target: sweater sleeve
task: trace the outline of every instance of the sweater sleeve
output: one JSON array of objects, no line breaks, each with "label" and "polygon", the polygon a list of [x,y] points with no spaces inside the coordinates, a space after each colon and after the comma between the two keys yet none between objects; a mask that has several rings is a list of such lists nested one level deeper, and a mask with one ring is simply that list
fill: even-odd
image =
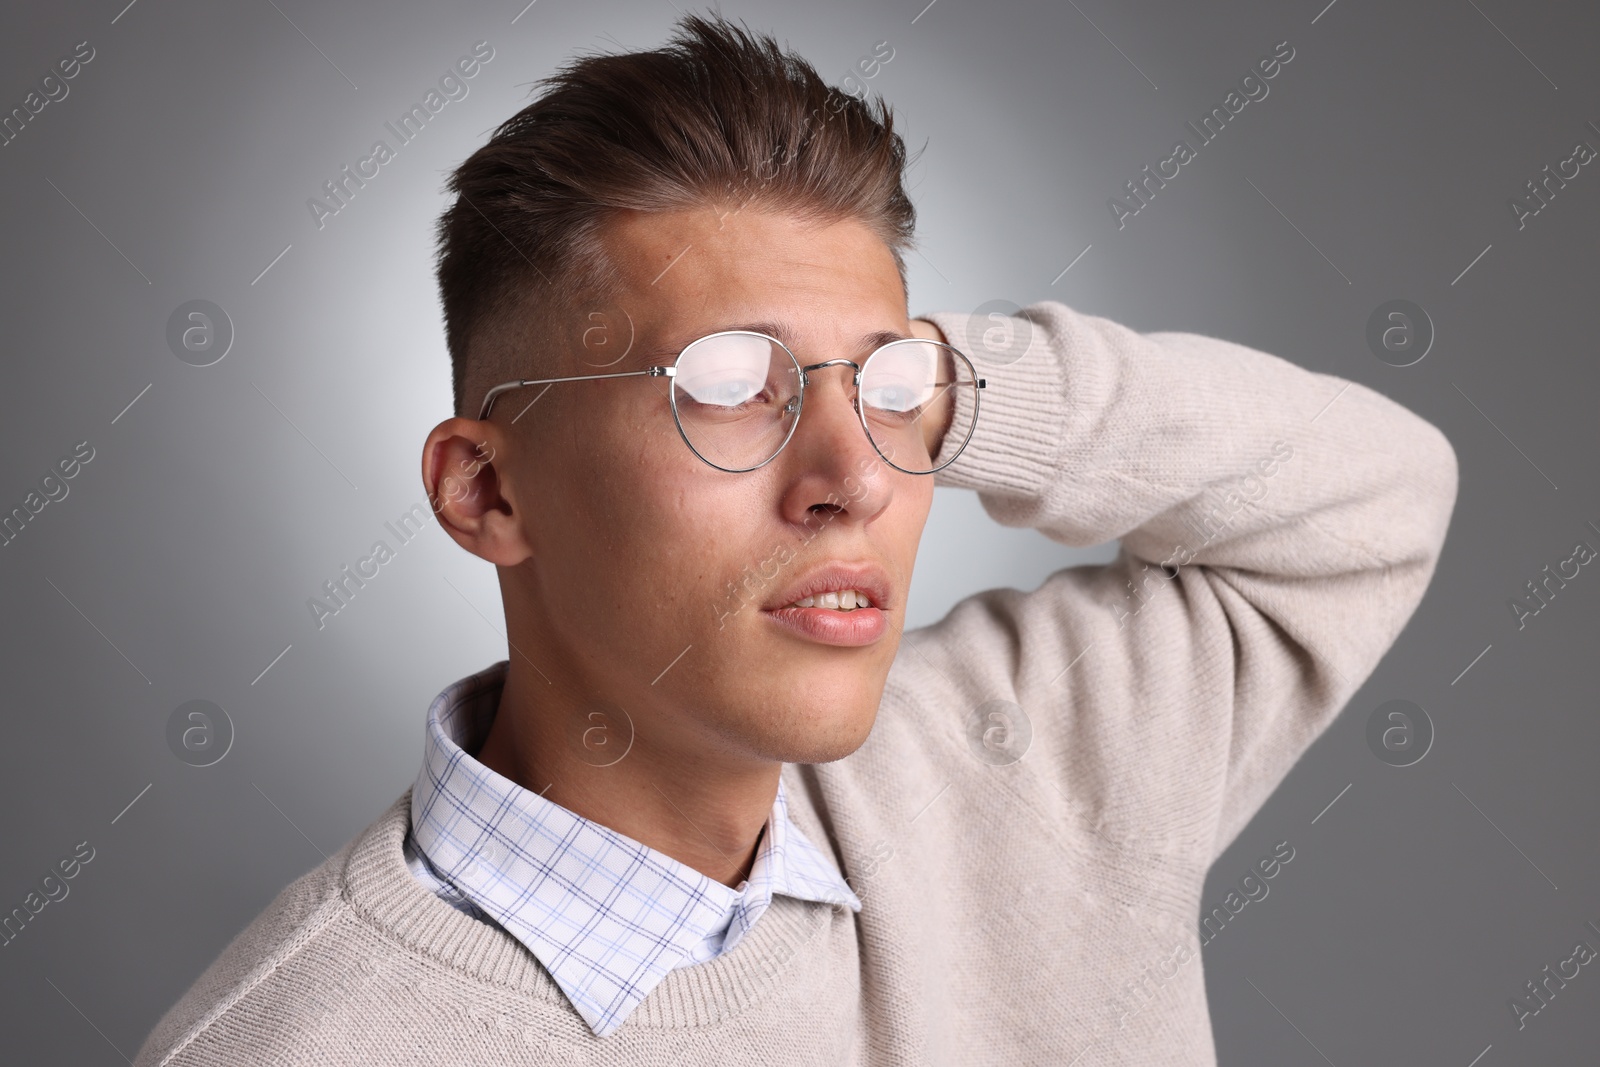
[{"label": "sweater sleeve", "polygon": [[967,342],[994,324],[951,312],[924,315],[973,360],[988,386],[979,394],[980,420],[963,454],[935,476],[938,485],[975,489],[987,514],[1005,526],[1031,526],[1064,545],[1085,546],[1121,539],[1120,555],[1110,564],[1058,570],[1032,593],[1000,588],[968,597],[937,623],[908,633],[890,680],[914,700],[948,706],[955,687],[966,732],[982,731],[981,707],[994,700],[1016,705],[1032,748],[1026,755],[1096,832],[1189,842],[1210,865],[1374,669],[1416,608],[1435,569],[1457,493],[1457,463],[1451,444],[1435,426],[1369,388],[1227,341],[1177,331],[1145,334],[1048,300],[1023,309],[1011,326],[1031,336],[1020,359],[987,362]]}]

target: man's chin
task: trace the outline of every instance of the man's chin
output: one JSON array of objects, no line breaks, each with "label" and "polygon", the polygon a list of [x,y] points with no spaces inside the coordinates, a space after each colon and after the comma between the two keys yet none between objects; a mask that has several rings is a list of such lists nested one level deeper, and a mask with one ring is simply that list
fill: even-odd
[{"label": "man's chin", "polygon": [[826,701],[818,705],[783,709],[779,716],[762,722],[746,734],[745,743],[747,747],[776,762],[808,764],[832,762],[844,758],[859,749],[867,740],[876,717],[876,706],[837,706],[837,714],[819,714],[819,706],[826,707]]},{"label": "man's chin", "polygon": [[865,741],[869,731],[862,731],[858,737],[846,738],[833,737],[808,741],[794,740],[780,748],[773,758],[780,762],[800,764],[821,764],[834,762],[850,755],[859,749]]},{"label": "man's chin", "polygon": [[767,759],[790,763],[824,763],[842,759],[863,746],[871,731],[886,682],[892,649],[885,659],[864,648],[843,648],[797,642],[784,635],[775,645],[769,633],[725,647],[726,656],[710,665],[703,675],[716,693],[701,701],[702,712],[721,724],[721,732],[740,747]]}]

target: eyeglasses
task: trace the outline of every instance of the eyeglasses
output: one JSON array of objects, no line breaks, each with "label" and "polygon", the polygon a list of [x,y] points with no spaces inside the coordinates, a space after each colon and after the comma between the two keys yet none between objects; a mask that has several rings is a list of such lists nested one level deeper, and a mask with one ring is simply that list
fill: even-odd
[{"label": "eyeglasses", "polygon": [[874,350],[863,363],[840,358],[803,366],[783,342],[756,331],[728,330],[701,337],[685,347],[672,364],[625,372],[505,382],[488,390],[478,419],[487,419],[498,395],[513,389],[556,382],[642,376],[670,378],[670,405],[681,436],[693,453],[709,465],[735,474],[766,466],[785,447],[797,427],[810,372],[835,365],[853,367],[851,403],[874,450],[894,468],[910,474],[929,474],[948,466],[965,448],[977,423],[980,390],[987,386],[967,357],[949,344],[915,338],[897,339]]}]

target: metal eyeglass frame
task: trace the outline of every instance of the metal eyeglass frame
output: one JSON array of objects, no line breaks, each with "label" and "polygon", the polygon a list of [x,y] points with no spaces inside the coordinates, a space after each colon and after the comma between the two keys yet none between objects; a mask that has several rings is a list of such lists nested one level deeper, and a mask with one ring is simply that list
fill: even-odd
[{"label": "metal eyeglass frame", "polygon": [[[675,389],[669,391],[669,400],[680,436],[693,454],[712,467],[731,473],[743,473],[758,469],[775,459],[788,444],[799,424],[810,371],[844,363],[853,368],[852,387],[855,391],[852,402],[865,435],[876,452],[895,469],[911,474],[932,474],[947,467],[963,452],[977,426],[981,392],[986,386],[986,379],[977,377],[975,367],[965,354],[947,343],[916,337],[898,339],[879,346],[860,364],[848,359],[838,358],[803,366],[786,344],[770,335],[748,330],[727,330],[706,335],[693,341],[678,353],[678,358],[696,344],[718,336],[741,335],[758,337],[777,345],[789,356],[799,374],[800,389],[795,398],[795,417],[783,441],[770,457],[758,464],[744,468],[725,468],[702,455],[685,434],[678,412]],[[859,401],[859,388],[864,367],[880,352],[895,345],[913,342],[934,345],[946,349],[972,369],[972,381],[941,383],[947,386],[973,384],[973,418],[965,436],[947,461],[927,471],[907,471],[883,453],[867,427],[865,414]],[[656,365],[634,371],[528,380],[513,380],[498,384],[487,391],[479,416],[480,421],[487,419],[497,397],[508,390],[534,385],[548,385],[560,382],[641,376],[674,378],[677,370],[676,365]]]}]

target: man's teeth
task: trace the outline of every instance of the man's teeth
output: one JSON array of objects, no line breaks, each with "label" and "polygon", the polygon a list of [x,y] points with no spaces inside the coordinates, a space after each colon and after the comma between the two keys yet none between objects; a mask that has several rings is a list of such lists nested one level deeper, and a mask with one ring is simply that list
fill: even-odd
[{"label": "man's teeth", "polygon": [[872,607],[870,600],[865,593],[852,589],[828,592],[802,598],[786,606],[803,608],[816,607],[847,611],[860,607]]}]

